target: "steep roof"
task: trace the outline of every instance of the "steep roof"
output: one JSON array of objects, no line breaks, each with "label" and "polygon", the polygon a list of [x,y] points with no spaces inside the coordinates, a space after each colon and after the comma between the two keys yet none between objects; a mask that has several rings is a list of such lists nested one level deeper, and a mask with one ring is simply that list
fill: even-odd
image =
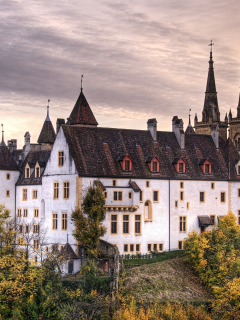
[{"label": "steep roof", "polygon": [[[228,166],[226,156],[226,149],[224,140],[220,137],[220,146],[218,151],[210,135],[190,134],[185,134],[185,150],[181,150],[173,132],[157,132],[157,141],[154,142],[149,131],[140,130],[118,129],[93,127],[69,126],[66,125],[62,127],[68,144],[70,152],[74,160],[79,176],[106,177],[125,177],[131,179],[135,178],[180,179],[226,180],[228,180]],[[120,154],[128,154],[133,159],[132,164],[132,172],[124,172],[117,160]],[[150,172],[149,168],[145,160],[149,155],[156,155],[160,160],[160,172]],[[176,158],[183,158],[186,163],[186,174],[177,173],[172,161]],[[204,174],[198,163],[200,159],[209,159],[212,163],[212,169],[211,174]],[[231,155],[234,159],[240,159],[240,157],[233,146],[230,151]],[[240,180],[239,176],[233,174],[234,179]],[[232,162],[232,172],[236,171]]]},{"label": "steep roof", "polygon": [[48,108],[47,115],[47,116],[45,120],[41,131],[37,142],[40,143],[46,143],[53,144],[55,140],[56,136],[55,131],[53,127],[52,123],[49,117],[49,110]]},{"label": "steep roof", "polygon": [[185,131],[186,134],[195,134],[195,132],[192,126],[191,125],[190,123]]},{"label": "steep roof", "polygon": [[87,125],[92,125],[97,126],[98,124],[90,107],[82,91],[82,89],[80,93],[80,94],[72,111],[68,120],[67,124],[70,125],[78,124]]},{"label": "steep roof", "polygon": [[[17,185],[41,185],[42,183],[42,176],[44,172],[44,169],[42,172],[40,176],[41,177],[36,178],[35,175],[35,169],[34,169],[37,162],[41,164],[41,168],[45,169],[46,165],[47,162],[50,156],[51,151],[49,150],[44,150],[40,151],[30,151],[27,156],[22,165],[23,170],[17,182]],[[33,168],[33,171],[31,173],[30,178],[25,178],[25,170],[24,170],[27,163],[29,164],[30,168]]]},{"label": "steep roof", "polygon": [[10,152],[6,146],[2,146],[1,144],[0,149],[0,170],[18,171],[19,171],[19,169]]}]

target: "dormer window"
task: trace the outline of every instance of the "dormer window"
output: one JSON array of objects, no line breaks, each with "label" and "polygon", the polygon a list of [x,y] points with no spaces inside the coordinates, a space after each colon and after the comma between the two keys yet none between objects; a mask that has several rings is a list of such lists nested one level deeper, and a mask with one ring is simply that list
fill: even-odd
[{"label": "dormer window", "polygon": [[148,165],[149,169],[152,173],[156,173],[159,172],[160,161],[158,157],[156,156],[148,156],[145,161]]},{"label": "dormer window", "polygon": [[200,159],[198,163],[201,167],[202,170],[204,174],[211,174],[211,167],[212,163],[210,159]]},{"label": "dormer window", "polygon": [[173,163],[177,173],[183,173],[181,174],[185,173],[186,165],[185,166],[186,162],[184,158],[174,158],[172,162],[172,165]]},{"label": "dormer window", "polygon": [[37,178],[40,177],[40,168],[38,166],[36,169],[36,176]]},{"label": "dormer window", "polygon": [[132,171],[132,161],[133,159],[128,155],[121,155],[119,156],[117,161],[119,161],[122,169],[124,171]]},{"label": "dormer window", "polygon": [[30,178],[30,168],[28,163],[25,168],[25,178]]}]

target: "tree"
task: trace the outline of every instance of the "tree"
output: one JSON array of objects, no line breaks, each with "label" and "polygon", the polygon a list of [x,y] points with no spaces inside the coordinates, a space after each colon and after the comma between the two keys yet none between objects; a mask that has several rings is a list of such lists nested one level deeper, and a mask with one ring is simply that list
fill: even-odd
[{"label": "tree", "polygon": [[83,200],[82,208],[76,208],[72,213],[71,219],[75,225],[75,229],[73,234],[77,241],[81,242],[82,246],[86,251],[87,255],[92,258],[97,257],[97,247],[100,238],[106,233],[106,229],[102,223],[105,218],[105,211],[104,207],[105,203],[105,200],[102,189],[98,186],[90,186],[87,190],[87,192]]}]

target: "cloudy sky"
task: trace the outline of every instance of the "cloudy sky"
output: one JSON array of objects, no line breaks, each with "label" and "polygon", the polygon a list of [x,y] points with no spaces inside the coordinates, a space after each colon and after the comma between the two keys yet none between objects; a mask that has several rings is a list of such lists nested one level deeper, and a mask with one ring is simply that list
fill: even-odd
[{"label": "cloudy sky", "polygon": [[145,129],[148,118],[157,117],[159,130],[171,130],[171,119],[175,114],[183,119],[186,127],[188,120],[188,112],[189,108],[201,118],[207,78],[210,39],[214,42],[213,52],[215,75],[221,118],[232,108],[235,116],[238,100],[240,81],[240,44],[239,39],[240,21],[239,17],[240,5],[239,0],[130,0],[85,0],[0,0],[0,121],[5,126],[5,140],[12,138],[18,139],[18,145],[22,146],[24,133],[28,130],[32,137],[30,142],[36,142],[46,115],[47,100],[51,98],[50,107],[50,116],[55,128],[56,118],[68,118],[80,91],[81,74],[84,74],[83,90],[100,126],[111,127]]}]

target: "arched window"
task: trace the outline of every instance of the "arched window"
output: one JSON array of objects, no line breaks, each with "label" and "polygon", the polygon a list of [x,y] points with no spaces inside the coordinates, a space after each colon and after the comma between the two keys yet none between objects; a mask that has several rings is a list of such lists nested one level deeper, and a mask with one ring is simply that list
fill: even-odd
[{"label": "arched window", "polygon": [[41,219],[45,219],[45,202],[42,198],[41,203]]},{"label": "arched window", "polygon": [[152,221],[152,204],[150,200],[146,200],[144,206],[144,217],[146,221]]},{"label": "arched window", "polygon": [[145,203],[145,219],[147,219],[148,221],[149,217],[149,204],[147,200]]}]

